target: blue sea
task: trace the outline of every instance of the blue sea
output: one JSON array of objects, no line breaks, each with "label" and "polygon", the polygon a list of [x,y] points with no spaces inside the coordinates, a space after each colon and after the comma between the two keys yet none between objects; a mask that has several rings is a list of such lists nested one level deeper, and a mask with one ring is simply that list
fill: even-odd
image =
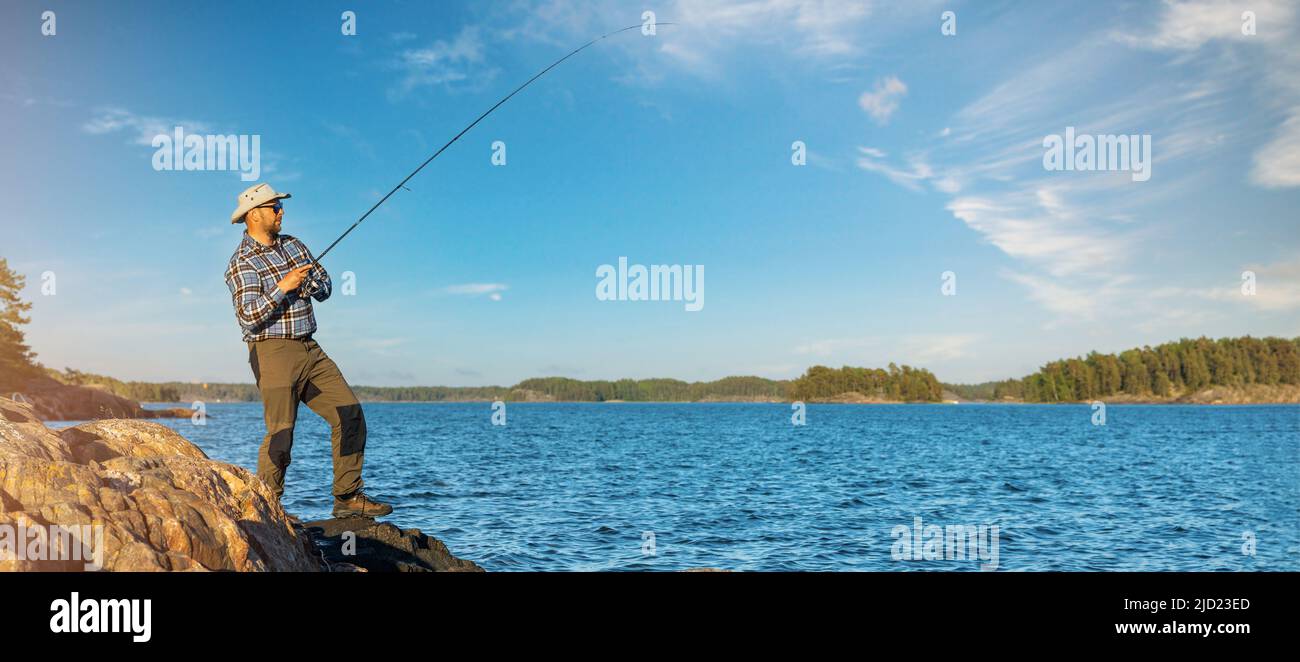
[{"label": "blue sea", "polygon": [[[1172,406],[1110,405],[1103,425],[1093,425],[1093,409],[1083,405],[808,405],[805,425],[793,425],[790,404],[509,403],[504,426],[493,425],[490,403],[367,403],[369,433],[364,474],[369,494],[395,504],[392,523],[421,529],[490,571],[665,570],[707,567],[752,571],[972,571],[994,565],[997,571],[1199,571],[1300,570],[1300,406]],[[285,498],[285,507],[305,520],[328,517],[332,503],[328,426],[304,406],[299,416]],[[165,421],[213,457],[253,469],[264,431],[260,403],[208,404],[205,426],[185,419]],[[982,527],[983,547],[972,541],[965,559],[956,547],[926,556],[935,528]]]}]

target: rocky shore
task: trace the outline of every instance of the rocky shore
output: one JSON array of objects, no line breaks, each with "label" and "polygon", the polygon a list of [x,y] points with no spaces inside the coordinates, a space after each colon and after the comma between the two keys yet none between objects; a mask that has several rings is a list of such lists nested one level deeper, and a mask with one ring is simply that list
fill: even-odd
[{"label": "rocky shore", "polygon": [[85,423],[56,432],[42,424],[40,411],[31,404],[0,398],[0,571],[74,571],[87,569],[84,560],[52,560],[48,552],[41,558],[16,553],[15,531],[48,530],[52,527],[101,526],[102,536],[87,540],[102,553],[99,565],[109,571],[412,571],[416,572],[483,571],[475,563],[454,557],[443,543],[418,531],[368,519],[326,520],[300,524],[292,520],[264,484],[245,468],[213,460],[170,428],[148,421],[109,419]]},{"label": "rocky shore", "polygon": [[415,529],[402,529],[392,524],[364,518],[348,518],[313,521],[297,526],[311,539],[325,566],[329,571],[342,572],[370,571],[375,572],[484,572],[473,562],[455,557],[442,542]]},{"label": "rocky shore", "polygon": [[1274,404],[1300,404],[1300,385],[1282,384],[1271,385],[1252,384],[1236,386],[1212,386],[1192,391],[1174,391],[1169,396],[1115,394],[1084,400],[1075,400],[1058,403],[1027,403],[1021,398],[1006,397],[996,400],[959,399],[965,403],[1036,404],[1089,404],[1094,401],[1110,404],[1191,405],[1251,405]]},{"label": "rocky shore", "polygon": [[61,421],[116,419],[186,418],[192,415],[191,410],[182,408],[155,410],[144,409],[135,401],[118,396],[99,388],[64,384],[44,375],[28,380],[16,393],[0,393],[1,396],[31,404],[36,415],[40,420]]}]

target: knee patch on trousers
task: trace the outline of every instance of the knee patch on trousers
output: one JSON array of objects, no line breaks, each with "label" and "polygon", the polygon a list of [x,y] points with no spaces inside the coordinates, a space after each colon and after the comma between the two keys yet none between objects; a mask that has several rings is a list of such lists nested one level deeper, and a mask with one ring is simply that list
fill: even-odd
[{"label": "knee patch on trousers", "polygon": [[317,396],[321,395],[322,391],[312,382],[308,381],[305,385],[301,397],[302,402],[309,403]]},{"label": "knee patch on trousers", "polygon": [[274,466],[280,469],[284,469],[290,464],[291,458],[290,450],[291,450],[293,435],[293,428],[288,428],[273,433],[268,448],[268,456]]},{"label": "knee patch on trousers", "polygon": [[356,403],[337,407],[342,433],[340,456],[347,456],[363,452],[365,448],[367,432],[364,417],[360,403]]}]

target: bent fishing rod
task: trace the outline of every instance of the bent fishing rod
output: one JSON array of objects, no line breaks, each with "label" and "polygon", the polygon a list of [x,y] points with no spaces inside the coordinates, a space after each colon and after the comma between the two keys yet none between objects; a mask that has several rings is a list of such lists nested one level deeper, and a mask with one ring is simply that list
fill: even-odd
[{"label": "bent fishing rod", "polygon": [[[522,90],[560,64],[596,43],[614,35],[642,27],[646,24],[637,24],[607,33],[593,39],[560,58],[533,76],[496,103],[458,133],[403,179],[368,210],[320,254],[312,260],[312,267],[319,267],[321,261],[330,251],[378,208],[399,190],[405,188],[405,184],[481,121]],[[677,25],[673,23],[656,22],[649,24],[655,27],[665,25]]]}]

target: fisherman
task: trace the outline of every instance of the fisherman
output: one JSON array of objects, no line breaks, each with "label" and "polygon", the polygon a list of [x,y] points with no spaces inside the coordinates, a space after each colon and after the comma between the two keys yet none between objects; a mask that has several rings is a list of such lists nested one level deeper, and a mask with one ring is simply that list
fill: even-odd
[{"label": "fisherman", "polygon": [[367,430],[361,405],[337,367],[312,338],[316,328],[311,299],[322,302],[330,296],[333,285],[323,267],[313,268],[314,259],[302,241],[280,232],[284,214],[282,200],[292,197],[287,193],[278,193],[264,182],[242,191],[231,224],[245,223],[246,229],[224,275],[248,349],[251,369],[262,399],[267,433],[259,449],[257,474],[280,499],[284,489],[285,472],[290,463],[294,427],[300,401],[330,423],[333,464],[333,517],[374,517],[391,514],[392,506],[372,500],[363,491],[362,469]]}]

